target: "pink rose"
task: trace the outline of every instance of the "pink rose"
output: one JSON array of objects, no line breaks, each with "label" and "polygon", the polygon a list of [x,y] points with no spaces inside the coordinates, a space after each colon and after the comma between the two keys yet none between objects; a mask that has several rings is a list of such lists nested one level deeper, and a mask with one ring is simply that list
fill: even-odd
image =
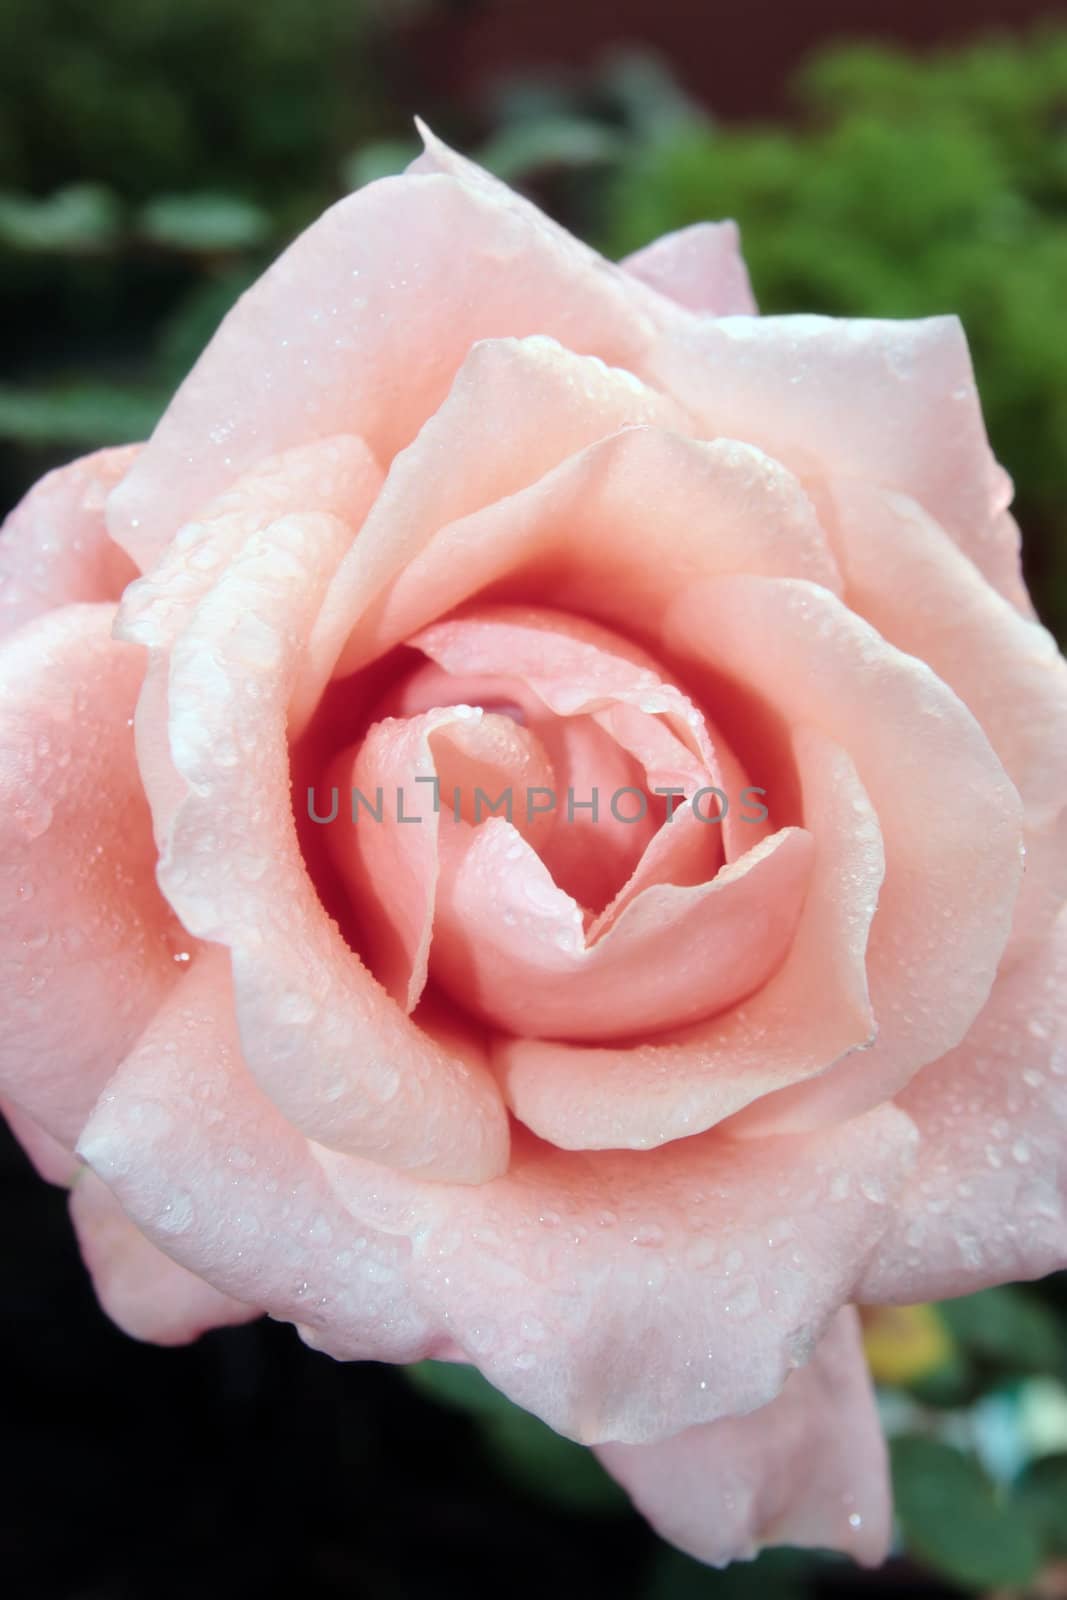
[{"label": "pink rose", "polygon": [[617,267],[600,259],[486,175],[432,140],[409,174],[374,184],[326,213],[236,306],[144,448],[102,452],[43,479],[12,516],[4,543],[2,1089],[14,1127],[50,1178],[71,1179],[73,1220],[104,1306],[133,1335],[168,1342],[268,1311],[338,1358],[465,1359],[558,1430],[592,1445],[667,1538],[716,1563],[773,1540],[883,1556],[889,1519],[884,1457],[851,1302],[911,1302],[1047,1272],[1066,1260],[1067,667],[1028,608],[1006,478],[990,455],[959,325],[756,317],[731,224],[673,234]]}]

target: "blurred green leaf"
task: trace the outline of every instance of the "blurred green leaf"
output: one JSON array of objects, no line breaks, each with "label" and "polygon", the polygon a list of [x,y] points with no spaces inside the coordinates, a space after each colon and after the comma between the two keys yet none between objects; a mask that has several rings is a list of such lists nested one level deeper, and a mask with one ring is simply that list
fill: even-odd
[{"label": "blurred green leaf", "polygon": [[71,445],[86,450],[145,438],[151,432],[168,396],[114,385],[73,384],[67,387],[24,389],[11,385],[0,385],[0,438],[28,445]]},{"label": "blurred green leaf", "polygon": [[941,1303],[938,1309],[955,1338],[974,1357],[1009,1371],[1018,1372],[1057,1370],[1063,1358],[1063,1333],[1055,1316],[1046,1306],[1019,1287],[1006,1286],[986,1290],[976,1294]]},{"label": "blurred green leaf", "polygon": [[405,1375],[417,1390],[431,1400],[480,1419],[496,1415],[503,1406],[510,1404],[481,1374],[476,1368],[467,1364],[442,1361],[427,1360],[404,1367]]},{"label": "blurred green leaf", "polygon": [[39,252],[76,252],[102,249],[112,244],[118,236],[121,225],[121,206],[115,195],[103,185],[86,183],[66,187],[45,198],[9,193],[0,193],[0,242],[20,250]]},{"label": "blurred green leaf", "polygon": [[1028,1467],[1016,1484],[1016,1492],[1020,1506],[1030,1518],[1047,1553],[1058,1556],[1067,1556],[1067,1453],[1039,1459]]},{"label": "blurred green leaf", "polygon": [[384,139],[368,142],[345,158],[341,165],[341,177],[346,188],[352,192],[380,178],[398,175],[420,154],[421,144],[413,139]]},{"label": "blurred green leaf", "polygon": [[948,1361],[937,1371],[915,1379],[907,1384],[907,1392],[926,1405],[941,1409],[953,1409],[965,1404],[974,1397],[979,1387],[973,1364],[957,1350]]},{"label": "blurred green leaf", "polygon": [[765,1550],[752,1562],[735,1563],[725,1570],[711,1569],[668,1547],[662,1547],[653,1562],[646,1587],[642,1591],[642,1600],[804,1600],[810,1591],[807,1581],[813,1570],[823,1565],[827,1558],[817,1552],[782,1549]]},{"label": "blurred green leaf", "polygon": [[1032,1523],[1019,1503],[1000,1498],[976,1460],[943,1443],[915,1435],[894,1438],[890,1446],[896,1512],[908,1551],[939,1573],[964,1586],[978,1590],[1027,1583],[1040,1566],[1041,1548]]},{"label": "blurred green leaf", "polygon": [[253,248],[269,238],[273,227],[271,216],[264,208],[237,195],[206,193],[162,195],[149,202],[137,215],[138,232],[153,243],[169,248],[205,254],[235,252]]},{"label": "blurred green leaf", "polygon": [[507,183],[520,183],[532,174],[554,167],[584,167],[621,159],[628,145],[623,134],[593,121],[561,116],[556,118],[514,124],[501,130],[483,146],[475,159]]},{"label": "blurred green leaf", "polygon": [[598,85],[618,103],[628,126],[645,139],[655,139],[693,123],[707,124],[708,117],[701,107],[686,94],[666,62],[648,51],[623,48],[608,53],[598,75]]},{"label": "blurred green leaf", "polygon": [[513,1481],[545,1499],[571,1510],[590,1512],[615,1512],[627,1509],[629,1499],[600,1466],[592,1451],[560,1436],[540,1420],[511,1403],[472,1367],[454,1363],[427,1361],[405,1368],[409,1380],[427,1397],[468,1414],[476,1424],[486,1447]]}]

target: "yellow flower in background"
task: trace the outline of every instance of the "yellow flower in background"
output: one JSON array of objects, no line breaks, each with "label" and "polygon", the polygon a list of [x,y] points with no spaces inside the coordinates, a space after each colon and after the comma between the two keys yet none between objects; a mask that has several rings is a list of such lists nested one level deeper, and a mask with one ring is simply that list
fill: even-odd
[{"label": "yellow flower in background", "polygon": [[948,1364],[954,1353],[954,1340],[934,1304],[864,1308],[862,1315],[865,1352],[873,1378],[878,1383],[898,1386],[910,1384],[930,1376]]}]

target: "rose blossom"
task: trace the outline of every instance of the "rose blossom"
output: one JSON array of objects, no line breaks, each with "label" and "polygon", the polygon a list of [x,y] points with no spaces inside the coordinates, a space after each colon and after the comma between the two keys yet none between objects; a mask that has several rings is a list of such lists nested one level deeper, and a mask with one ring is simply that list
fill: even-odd
[{"label": "rose blossom", "polygon": [[[889,1526],[885,1463],[852,1302],[911,1302],[1053,1270],[1065,1249],[1067,668],[1028,606],[1006,478],[990,456],[959,324],[756,317],[732,224],[690,228],[612,266],[432,138],[409,174],[377,182],[328,211],[234,308],[145,447],[103,451],[45,477],[10,518],[3,544],[3,994],[0,1081],[11,1123],[48,1178],[72,1182],[73,1221],[103,1305],[134,1336],[170,1343],[268,1311],[338,1358],[466,1360],[561,1432],[591,1444],[667,1539],[718,1563],[772,1541],[839,1547],[879,1561]],[[472,814],[473,794],[511,788],[645,796],[643,817]],[[403,789],[416,820],[310,822],[304,796]],[[703,787],[738,795],[749,784],[765,792],[766,821],[698,822],[689,800]]]}]

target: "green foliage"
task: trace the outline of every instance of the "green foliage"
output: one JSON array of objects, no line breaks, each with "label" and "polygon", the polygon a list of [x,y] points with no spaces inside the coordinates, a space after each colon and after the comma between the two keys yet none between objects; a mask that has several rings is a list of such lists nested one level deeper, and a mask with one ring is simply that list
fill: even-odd
[{"label": "green foliage", "polygon": [[1035,1529],[1040,1541],[1051,1556],[1067,1557],[1067,1453],[1039,1458],[1026,1469],[1016,1486],[1019,1501]]},{"label": "green foliage", "polygon": [[40,193],[70,181],[107,179],[125,197],[147,199],[159,192],[203,187],[248,193],[269,200],[281,185],[322,183],[330,154],[348,149],[383,115],[372,75],[360,69],[370,26],[367,0],[273,0],[260,6],[237,0],[8,0],[0,10],[0,183]]},{"label": "green foliage", "polygon": [[138,214],[138,231],[143,237],[158,245],[196,253],[232,253],[252,248],[265,242],[273,232],[272,217],[263,207],[238,195],[203,193],[162,195],[148,203]]},{"label": "green foliage", "polygon": [[583,167],[618,159],[623,143],[621,136],[613,130],[591,120],[562,115],[535,121],[515,123],[498,131],[479,152],[479,162],[510,185],[519,182],[530,174],[554,167],[569,166]]},{"label": "green foliage", "polygon": [[84,183],[66,187],[43,199],[14,193],[0,194],[0,244],[26,252],[81,252],[105,248],[113,244],[121,228],[121,206],[112,192],[102,185]]},{"label": "green foliage", "polygon": [[14,501],[42,467],[42,450],[65,454],[145,433],[232,301],[290,237],[343,191],[346,153],[389,128],[391,117],[379,68],[385,10],[376,0],[272,0],[263,6],[230,0],[9,0],[0,9],[0,287],[8,319],[7,380],[0,395],[0,496]]},{"label": "green foliage", "polygon": [[657,1556],[642,1594],[642,1600],[805,1600],[811,1592],[806,1579],[823,1564],[824,1558],[811,1553],[791,1550],[768,1550],[751,1562],[735,1564],[722,1571],[713,1570],[671,1549],[664,1548]]},{"label": "green foliage", "polygon": [[[993,445],[1016,479],[1020,511],[1036,537],[1062,525],[1067,489],[1067,152],[1067,31],[1049,30],[1025,40],[1000,40],[924,61],[876,47],[834,49],[813,61],[798,85],[808,118],[800,129],[781,127],[718,129],[692,122],[639,148],[614,176],[601,222],[601,241],[615,255],[627,252],[663,232],[711,217],[738,218],[757,296],[765,312],[808,310],[856,316],[911,317],[959,313],[968,332]],[[1036,564],[1037,586],[1047,614],[1067,637],[1067,562],[1050,537]]]},{"label": "green foliage", "polygon": [[0,383],[0,436],[30,446],[62,444],[85,450],[137,440],[148,435],[165,403],[166,395],[156,392],[139,393],[127,385],[81,383],[64,385],[19,388]]},{"label": "green foliage", "polygon": [[964,1351],[976,1361],[1001,1375],[1064,1371],[1065,1356],[1063,1330],[1053,1312],[1026,1289],[1004,1286],[943,1303],[938,1310]]},{"label": "green foliage", "polygon": [[414,140],[391,138],[370,141],[346,157],[341,163],[340,172],[346,188],[354,191],[373,181],[401,173],[416,156],[421,146]]},{"label": "green foliage", "polygon": [[1020,1500],[999,1495],[975,1459],[942,1442],[917,1435],[903,1435],[891,1442],[891,1458],[896,1511],[908,1549],[933,1569],[960,1585],[980,1591],[999,1585],[1025,1585],[1038,1570],[1042,1555],[1040,1539]]}]

